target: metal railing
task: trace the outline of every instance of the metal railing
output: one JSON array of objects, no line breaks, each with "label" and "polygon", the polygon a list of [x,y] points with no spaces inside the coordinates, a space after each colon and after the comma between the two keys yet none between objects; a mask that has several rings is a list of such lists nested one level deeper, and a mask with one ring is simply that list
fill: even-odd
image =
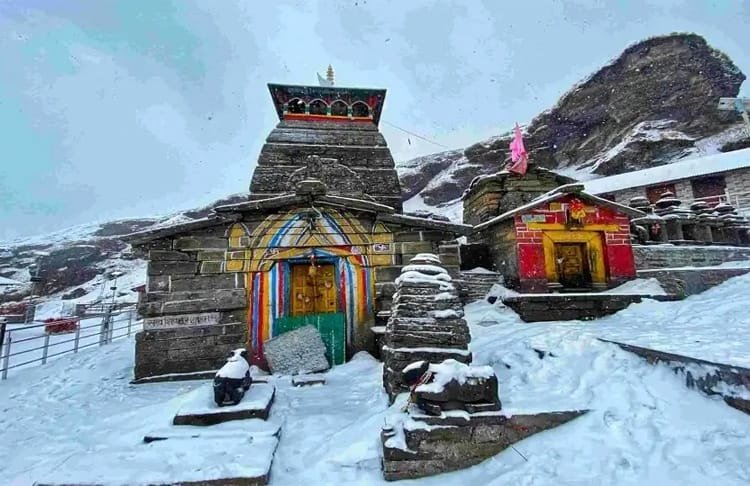
[{"label": "metal railing", "polygon": [[49,332],[52,323],[38,321],[28,324],[8,324],[4,326],[4,334],[0,351],[0,379],[5,380],[9,371],[38,364],[46,364],[48,360],[69,353],[76,353],[82,349],[109,344],[116,339],[127,337],[141,329],[142,323],[136,320],[136,311],[134,307],[106,313],[100,317],[78,319],[75,329],[68,332],[58,333]]}]

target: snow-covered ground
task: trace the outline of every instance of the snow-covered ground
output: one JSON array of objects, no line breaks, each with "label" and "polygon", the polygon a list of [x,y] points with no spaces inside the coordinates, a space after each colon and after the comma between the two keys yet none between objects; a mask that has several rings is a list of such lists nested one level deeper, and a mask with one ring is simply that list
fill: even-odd
[{"label": "snow-covered ground", "polygon": [[[677,352],[740,362],[747,358],[734,351],[750,341],[750,318],[743,303],[750,287],[750,276],[743,276],[680,302],[643,302],[605,319],[587,322],[524,324],[510,310],[480,302],[467,306],[475,364],[492,366],[499,378],[503,409],[512,413],[589,408],[588,414],[560,427],[528,438],[514,446],[526,459],[510,449],[470,469],[419,480],[414,484],[625,485],[750,485],[750,417],[725,405],[721,399],[687,389],[680,378],[664,365],[653,366],[611,344],[600,342],[596,336],[664,347]],[[50,478],[89,463],[91,470],[73,471],[81,477],[102,473],[97,458],[121,453],[133,470],[151,465],[138,462],[142,436],[167,426],[176,411],[199,382],[129,385],[133,362],[133,339],[124,339],[112,345],[63,357],[48,365],[22,370],[0,384],[0,431],[0,484],[30,484],[39,477]],[[270,421],[283,427],[272,470],[271,484],[384,484],[380,470],[379,431],[387,416],[397,409],[389,408],[381,383],[382,365],[364,353],[326,373],[326,385],[293,388],[288,377],[271,378],[278,390]],[[176,479],[182,465],[172,457],[159,467]],[[207,462],[222,456],[203,442]],[[552,352],[540,360],[534,348]],[[187,454],[191,461],[200,460],[203,454]],[[235,432],[246,426],[237,421]]]}]

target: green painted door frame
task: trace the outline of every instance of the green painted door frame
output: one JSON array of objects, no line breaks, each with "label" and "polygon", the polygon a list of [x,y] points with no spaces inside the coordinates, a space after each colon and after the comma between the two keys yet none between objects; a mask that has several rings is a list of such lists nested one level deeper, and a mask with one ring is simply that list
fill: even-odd
[{"label": "green painted door frame", "polygon": [[313,325],[320,333],[326,348],[327,359],[332,366],[345,363],[346,344],[345,318],[344,313],[319,313],[296,316],[289,316],[280,318],[277,322],[278,335],[307,325]]}]

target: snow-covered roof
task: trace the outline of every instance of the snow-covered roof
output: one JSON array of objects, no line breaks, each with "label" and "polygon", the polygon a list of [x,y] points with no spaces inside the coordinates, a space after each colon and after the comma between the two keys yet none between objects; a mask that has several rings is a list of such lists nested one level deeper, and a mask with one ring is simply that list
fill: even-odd
[{"label": "snow-covered roof", "polygon": [[582,191],[582,183],[575,183],[573,184],[567,184],[556,188],[540,196],[528,203],[513,209],[495,217],[474,227],[475,230],[480,230],[535,208],[545,203],[553,201],[564,195],[573,194],[580,198],[602,206],[608,207],[621,213],[634,217],[644,217],[645,213],[627,206],[605,199],[596,196]]},{"label": "snow-covered roof", "polygon": [[629,188],[648,186],[672,181],[744,168],[750,168],[750,148],[724,153],[720,153],[681,161],[665,165],[587,181],[583,182],[586,191],[595,194],[610,193]]}]

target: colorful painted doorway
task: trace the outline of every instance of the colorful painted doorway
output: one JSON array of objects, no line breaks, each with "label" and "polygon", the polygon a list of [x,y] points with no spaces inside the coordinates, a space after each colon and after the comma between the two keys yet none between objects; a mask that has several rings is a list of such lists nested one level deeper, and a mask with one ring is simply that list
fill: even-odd
[{"label": "colorful painted doorway", "polygon": [[296,264],[291,266],[291,283],[289,291],[290,307],[290,315],[279,319],[277,330],[279,334],[308,325],[313,325],[320,333],[327,350],[327,357],[332,365],[343,364],[345,360],[346,340],[345,316],[343,312],[339,312],[337,300],[338,286],[336,280],[335,264],[323,264]]}]

